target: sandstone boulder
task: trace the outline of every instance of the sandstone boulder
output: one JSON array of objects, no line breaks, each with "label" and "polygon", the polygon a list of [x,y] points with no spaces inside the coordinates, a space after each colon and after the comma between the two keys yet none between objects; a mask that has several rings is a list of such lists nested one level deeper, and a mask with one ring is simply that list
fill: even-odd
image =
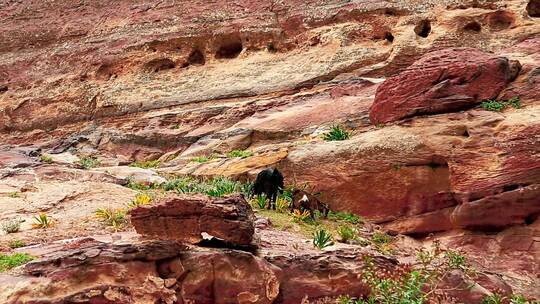
[{"label": "sandstone boulder", "polygon": [[254,230],[254,224],[255,216],[250,206],[243,197],[239,195],[222,198],[212,198],[202,195],[189,196],[185,195],[172,195],[164,198],[156,204],[149,206],[141,206],[131,211],[131,221],[137,232],[142,235],[154,238],[178,240],[191,243],[199,243],[209,235],[234,245],[247,246],[252,245]]},{"label": "sandstone boulder", "polygon": [[519,62],[511,61],[506,58],[494,56],[475,49],[461,48],[452,48],[432,52],[424,56],[413,64],[405,71],[388,79],[378,87],[373,105],[370,110],[370,119],[374,124],[390,122],[418,115],[450,112],[469,108],[484,100],[494,98],[517,76],[520,68]]}]

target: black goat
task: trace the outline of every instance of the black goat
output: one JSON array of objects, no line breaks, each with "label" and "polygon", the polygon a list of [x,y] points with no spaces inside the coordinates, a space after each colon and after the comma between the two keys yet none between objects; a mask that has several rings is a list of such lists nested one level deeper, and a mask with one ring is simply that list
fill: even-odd
[{"label": "black goat", "polygon": [[258,195],[265,194],[270,201],[268,209],[276,209],[275,204],[278,194],[283,191],[284,185],[284,180],[283,176],[277,169],[271,168],[267,168],[258,173],[256,180],[253,186],[253,194]]}]

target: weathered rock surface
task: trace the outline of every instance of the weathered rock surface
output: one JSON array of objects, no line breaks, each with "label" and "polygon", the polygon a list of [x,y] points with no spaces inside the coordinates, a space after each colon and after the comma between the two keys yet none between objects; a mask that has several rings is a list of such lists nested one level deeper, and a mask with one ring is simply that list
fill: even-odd
[{"label": "weathered rock surface", "polygon": [[[136,179],[142,183],[172,174],[206,177],[224,175],[243,180],[253,177],[261,168],[275,165],[283,169],[288,185],[309,183],[336,210],[353,211],[391,231],[413,235],[420,243],[435,239],[448,240],[449,247],[473,253],[475,262],[484,262],[485,270],[500,273],[515,291],[537,297],[538,249],[538,186],[540,182],[538,158],[539,95],[537,71],[540,66],[540,26],[537,0],[367,1],[197,1],[192,2],[135,0],[61,2],[63,1],[0,1],[0,144],[0,221],[22,218],[21,232],[0,235],[0,247],[5,248],[16,239],[32,244],[78,236],[98,235],[105,238],[111,230],[93,216],[96,208],[125,208],[137,192],[121,186],[125,172],[74,169],[77,156],[96,155],[109,168],[139,160],[161,159],[160,169],[141,172]],[[355,262],[323,263],[337,253],[330,253],[314,262],[296,261],[317,268],[339,269],[341,280],[325,272],[309,272],[283,264],[283,268],[308,278],[285,277],[279,286],[290,291],[291,304],[304,296],[291,286],[303,286],[317,297],[334,296],[350,287],[359,289]],[[490,113],[474,106],[484,97],[496,97],[500,100],[520,96],[523,108]],[[393,122],[374,126],[369,114],[376,96],[409,97],[401,103],[385,102],[393,111],[378,110]],[[337,123],[354,133],[350,141],[324,142],[319,136]],[[302,250],[291,249],[288,238],[268,237],[261,244],[280,244],[282,252],[310,252],[305,242],[291,241]],[[57,222],[51,229],[30,230],[33,215],[45,211]],[[437,54],[462,54],[429,66],[424,58]],[[226,154],[235,149],[253,151],[251,158],[228,158]],[[206,280],[198,291],[210,300],[213,281]],[[513,76],[512,62],[523,65],[519,76],[511,83],[503,76]],[[481,287],[474,296],[461,298],[477,301],[490,289]],[[40,162],[40,153],[53,154],[53,165]],[[394,92],[386,87],[394,79],[403,80]],[[194,156],[213,156],[203,164],[192,160]],[[216,255],[215,262],[228,260],[227,255]],[[412,63],[424,62],[425,72]],[[150,283],[148,290],[164,291]],[[470,283],[454,275],[455,282]],[[505,286],[492,280],[489,286]],[[128,223],[121,230],[133,229]],[[173,286],[170,279],[162,286]],[[431,79],[422,85],[422,77]]]},{"label": "weathered rock surface", "polygon": [[398,75],[389,78],[379,86],[372,106],[370,110],[370,119],[374,124],[391,122],[401,119],[418,115],[451,112],[469,108],[485,100],[497,97],[507,84],[516,78],[521,68],[519,62],[510,61],[506,58],[497,57],[474,49],[445,49],[427,54],[413,64],[403,72]]},{"label": "weathered rock surface", "polygon": [[[61,247],[42,248],[42,259],[31,262],[16,272],[0,276],[0,299],[5,303],[57,303],[74,302],[97,303],[298,303],[305,301],[334,301],[340,296],[346,294],[360,298],[369,294],[369,289],[361,279],[365,266],[365,258],[370,257],[376,270],[394,277],[410,271],[408,265],[400,264],[397,260],[370,253],[348,249],[326,253],[315,252],[296,255],[267,252],[264,258],[257,257],[249,253],[237,250],[188,248],[174,241],[152,241],[110,244],[96,241],[90,238],[70,241]],[[498,279],[481,277],[477,280],[465,280],[462,273],[456,271],[444,284],[458,301],[474,298],[470,303],[480,303],[481,298],[505,283]]]},{"label": "weathered rock surface", "polygon": [[223,198],[212,198],[201,195],[196,196],[182,195],[164,197],[158,203],[151,206],[141,206],[130,211],[131,221],[137,232],[145,236],[160,239],[171,239],[194,243],[199,243],[203,238],[204,233],[235,245],[242,245],[247,246],[252,244],[254,231],[254,215],[252,209],[242,196],[237,195]]}]

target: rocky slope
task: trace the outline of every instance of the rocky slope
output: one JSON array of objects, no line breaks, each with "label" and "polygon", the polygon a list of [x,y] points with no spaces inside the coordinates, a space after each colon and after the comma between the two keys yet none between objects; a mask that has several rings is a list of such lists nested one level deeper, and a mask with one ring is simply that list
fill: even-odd
[{"label": "rocky slope", "polygon": [[[501,275],[515,292],[540,298],[540,219],[540,0],[484,1],[480,0],[430,1],[338,1],[144,1],[47,1],[7,1],[0,2],[0,222],[17,217],[26,220],[18,233],[0,235],[2,246],[18,238],[32,244],[108,233],[92,216],[97,207],[121,208],[138,193],[124,186],[128,180],[144,183],[161,183],[172,175],[204,177],[223,175],[244,181],[252,178],[260,168],[274,165],[283,170],[287,184],[307,185],[320,193],[334,211],[352,211],[392,234],[404,234],[427,246],[436,239],[449,248],[463,250],[481,268]],[[510,100],[519,96],[520,107],[490,112],[479,105],[486,99]],[[336,123],[354,132],[346,141],[323,141],[320,136]],[[57,221],[52,229],[32,230],[30,224],[36,212],[45,212]],[[125,166],[132,161],[160,160],[158,168],[144,169]],[[92,156],[99,160],[97,167],[85,171],[78,162]],[[254,154],[245,158],[226,157],[231,150],[250,150]],[[316,278],[300,286],[327,284]],[[195,162],[193,157],[209,157],[209,161]]]}]

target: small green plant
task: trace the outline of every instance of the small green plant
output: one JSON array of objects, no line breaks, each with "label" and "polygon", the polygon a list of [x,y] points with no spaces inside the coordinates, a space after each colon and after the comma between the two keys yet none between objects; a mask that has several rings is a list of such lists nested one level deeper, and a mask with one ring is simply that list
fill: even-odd
[{"label": "small green plant", "polygon": [[7,195],[11,198],[16,198],[20,197],[20,193],[18,192],[12,192]]},{"label": "small green plant", "polygon": [[85,169],[89,169],[94,168],[100,165],[102,163],[96,158],[91,156],[87,156],[80,159],[78,163],[81,167]]},{"label": "small green plant", "polygon": [[330,211],[328,214],[328,219],[330,220],[339,221],[343,221],[347,222],[351,224],[361,224],[362,220],[356,215],[350,212],[336,212]]},{"label": "small green plant", "polygon": [[347,243],[350,241],[357,239],[358,235],[356,229],[352,227],[347,225],[348,226],[339,226],[338,230],[337,231],[340,238],[339,242]]},{"label": "small green plant", "polygon": [[248,182],[248,183],[241,184],[239,188],[240,193],[241,193],[247,198],[251,198],[252,194],[253,187],[253,183]]},{"label": "small green plant", "polygon": [[310,218],[311,215],[309,211],[307,210],[303,210],[303,211],[296,209],[295,208],[292,214],[293,220],[293,221],[298,223],[307,222]]},{"label": "small green plant", "polygon": [[190,160],[193,162],[204,163],[209,161],[210,159],[209,157],[205,156],[196,156],[198,157],[194,157]]},{"label": "small green plant", "polygon": [[463,269],[466,265],[466,258],[458,252],[452,251],[450,251],[450,250],[446,252],[447,263],[449,268],[456,269]]},{"label": "small green plant", "polygon": [[131,167],[137,167],[147,169],[152,168],[156,168],[160,165],[160,161],[158,160],[153,160],[149,161],[138,161],[134,162],[129,165]]},{"label": "small green plant", "polygon": [[230,158],[245,158],[249,157],[253,155],[253,152],[245,150],[234,150],[228,153],[227,152],[227,157]]},{"label": "small green plant", "polygon": [[512,295],[510,299],[510,304],[527,304],[528,302],[528,301],[524,296],[520,295]]},{"label": "small green plant", "polygon": [[11,219],[7,221],[2,224],[2,229],[5,233],[9,234],[11,233],[15,233],[20,231],[20,225],[22,221],[21,219],[17,218],[13,219]]},{"label": "small green plant", "polygon": [[98,218],[104,223],[109,226],[111,226],[116,230],[120,228],[121,226],[125,224],[126,220],[126,214],[124,209],[101,208],[98,208],[95,213]]},{"label": "small green plant", "polygon": [[48,155],[44,154],[43,153],[40,157],[40,161],[44,163],[52,163],[53,161],[52,157]]},{"label": "small green plant", "polygon": [[32,224],[32,228],[35,229],[44,229],[49,228],[53,226],[54,222],[47,214],[42,212],[43,213],[40,213],[36,216],[33,217],[35,223]]},{"label": "small green plant", "polygon": [[507,101],[508,104],[514,108],[518,109],[521,108],[521,102],[519,97],[517,96],[515,96],[513,97]]},{"label": "small green plant", "polygon": [[256,195],[252,200],[253,205],[254,205],[259,209],[265,209],[266,206],[268,202],[267,196],[263,194],[261,195]]},{"label": "small green plant", "polygon": [[339,141],[346,140],[350,138],[351,134],[340,126],[336,125],[331,128],[329,132],[324,134],[323,136],[323,140],[328,141]]},{"label": "small green plant", "polygon": [[384,128],[385,126],[386,125],[382,123],[378,123],[377,125],[376,123],[376,127],[380,129],[380,128]]},{"label": "small green plant", "polygon": [[372,240],[375,244],[379,245],[386,244],[390,243],[392,241],[392,237],[383,232],[379,231],[375,231],[372,236]]},{"label": "small green plant", "polygon": [[290,206],[290,203],[286,198],[282,197],[278,197],[275,204],[276,204],[276,211],[280,213],[286,213]]},{"label": "small green plant", "polygon": [[28,254],[24,253],[13,253],[15,254],[8,255],[4,254],[0,254],[0,272],[4,272],[11,269],[19,266],[29,262],[30,261],[34,259],[34,257]]},{"label": "small green plant", "polygon": [[24,247],[26,246],[25,242],[21,240],[12,240],[13,241],[10,241],[9,246],[12,250],[13,249]]},{"label": "small green plant", "polygon": [[503,297],[497,294],[494,294],[487,296],[482,300],[482,304],[502,304],[503,302]]},{"label": "small green plant", "polygon": [[137,207],[150,204],[152,200],[152,198],[150,195],[143,193],[138,193],[133,200],[129,203],[128,204],[128,208],[132,209]]},{"label": "small green plant", "polygon": [[521,108],[521,105],[520,98],[516,96],[515,96],[508,100],[488,100],[484,101],[481,103],[481,107],[486,110],[491,111],[500,112],[510,106],[517,109]]},{"label": "small green plant", "polygon": [[240,187],[240,183],[237,182],[225,177],[221,176],[217,176],[212,179],[208,181],[206,186],[203,185],[203,192],[210,196],[215,197],[222,197],[229,194],[234,193],[239,191]]},{"label": "small green plant", "polygon": [[321,249],[323,249],[329,246],[331,246],[335,243],[332,240],[332,235],[329,233],[324,229],[319,229],[314,232],[313,237],[313,244],[316,248]]}]

